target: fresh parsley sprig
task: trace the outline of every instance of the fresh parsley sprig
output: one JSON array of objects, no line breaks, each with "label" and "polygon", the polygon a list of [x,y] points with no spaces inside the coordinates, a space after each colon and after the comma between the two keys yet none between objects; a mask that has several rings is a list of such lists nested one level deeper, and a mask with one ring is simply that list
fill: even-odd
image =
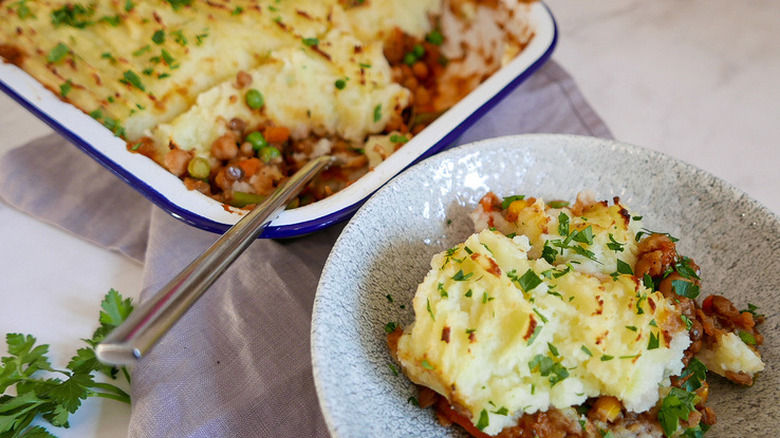
[{"label": "fresh parsley sprig", "polygon": [[[95,356],[95,346],[103,340],[108,333],[125,320],[133,308],[131,299],[125,299],[112,288],[101,303],[101,309],[99,317],[100,325],[90,339],[84,339],[88,347],[79,348],[64,370],[53,368],[47,356],[49,345],[45,344],[36,345],[36,338],[28,334],[10,333],[5,336],[8,349],[7,356],[0,358],[0,400],[0,437],[6,438],[27,437],[55,437],[42,426],[29,426],[39,416],[55,427],[69,427],[69,418],[81,405],[82,401],[90,397],[101,397],[130,403],[130,396],[120,388],[112,384],[95,381],[94,372],[101,372],[114,378],[119,374],[120,369],[100,363]],[[131,377],[125,367],[121,371],[129,383]],[[15,389],[16,396],[5,393],[9,389]]]}]

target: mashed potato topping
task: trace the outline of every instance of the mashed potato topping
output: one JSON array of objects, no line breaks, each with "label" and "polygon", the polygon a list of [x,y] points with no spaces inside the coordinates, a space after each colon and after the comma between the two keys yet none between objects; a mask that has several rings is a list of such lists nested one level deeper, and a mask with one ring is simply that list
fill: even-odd
[{"label": "mashed potato topping", "polygon": [[474,420],[487,415],[486,433],[494,434],[515,423],[520,415],[554,407],[561,408],[582,404],[589,396],[610,395],[618,397],[629,410],[640,412],[650,408],[658,401],[660,384],[668,377],[681,371],[683,353],[690,342],[678,311],[658,292],[652,292],[628,275],[621,274],[614,279],[608,276],[603,281],[594,275],[578,271],[577,265],[562,263],[553,265],[542,259],[528,260],[528,252],[531,248],[527,236],[518,236],[511,239],[496,231],[485,230],[470,237],[465,243],[434,257],[431,271],[420,286],[414,299],[416,322],[399,341],[398,358],[413,381],[430,387],[470,412]]},{"label": "mashed potato topping", "polygon": [[691,260],[676,253],[673,237],[647,231],[616,197],[611,204],[582,193],[574,205],[520,196],[501,198],[488,193],[472,215],[477,231],[462,243],[433,257],[430,270],[413,296],[415,322],[404,330],[397,329],[388,337],[394,356],[410,380],[438,394],[426,404],[436,404],[440,418],[463,425],[473,435],[529,436],[604,436],[675,436],[683,432],[702,433],[716,421],[713,411],[704,405],[707,397],[706,372],[708,368],[738,383],[749,384],[764,367],[756,348],[763,340],[754,327],[763,319],[750,311],[738,312],[726,298],[710,295],[701,307],[694,301],[699,292],[698,268]]}]

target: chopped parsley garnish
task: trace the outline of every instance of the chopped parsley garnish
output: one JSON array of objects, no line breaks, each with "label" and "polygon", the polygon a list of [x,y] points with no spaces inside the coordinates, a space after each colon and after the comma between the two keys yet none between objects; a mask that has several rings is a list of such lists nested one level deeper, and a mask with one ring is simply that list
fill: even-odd
[{"label": "chopped parsley garnish", "polygon": [[700,291],[700,287],[692,282],[684,280],[672,280],[672,286],[676,294],[682,296],[692,299],[694,299],[699,296]]},{"label": "chopped parsley garnish", "polygon": [[611,355],[607,355],[605,354],[600,357],[601,362],[602,361],[608,361],[613,359],[615,357]]},{"label": "chopped parsley garnish", "polygon": [[583,345],[582,344],[581,349],[586,354],[591,357],[593,356],[591,352],[586,346]]},{"label": "chopped parsley garnish", "polygon": [[60,93],[61,97],[65,98],[68,95],[72,88],[72,84],[70,80],[69,79],[64,82],[64,83],[60,85]]},{"label": "chopped parsley garnish", "polygon": [[21,20],[28,18],[34,17],[30,9],[26,4],[26,0],[21,0],[14,4],[17,6],[16,12],[18,16]]},{"label": "chopped parsley garnish", "polygon": [[508,277],[525,293],[529,292],[541,284],[542,280],[533,270],[529,268],[521,277],[517,277],[515,269],[507,273]]},{"label": "chopped parsley garnish", "polygon": [[542,252],[542,258],[549,263],[553,265],[557,257],[557,250],[550,246],[550,241],[545,241]]},{"label": "chopped parsley garnish", "polygon": [[394,376],[398,376],[399,374],[399,373],[397,369],[392,363],[388,363],[388,365]]},{"label": "chopped parsley garnish", "polygon": [[171,5],[174,10],[178,10],[182,7],[190,6],[193,0],[164,0]]},{"label": "chopped parsley garnish", "polygon": [[649,230],[645,228],[644,228],[638,232],[635,237],[635,242],[639,242],[644,235],[658,234],[662,234],[667,236],[672,242],[676,242],[680,240],[667,233],[660,233]]},{"label": "chopped parsley garnish", "polygon": [[543,326],[541,325],[537,325],[534,330],[533,334],[530,337],[527,342],[527,346],[530,346],[534,341],[541,331]]},{"label": "chopped parsley garnish", "polygon": [[117,27],[121,21],[121,16],[117,15],[112,15],[114,16],[104,16],[100,18],[99,22],[103,22],[108,24],[113,27]]},{"label": "chopped parsley garnish", "polygon": [[607,247],[612,250],[616,252],[622,252],[624,249],[625,244],[622,244],[616,241],[613,235],[610,233],[608,236],[610,242],[607,243]]},{"label": "chopped parsley garnish", "polygon": [[746,309],[741,310],[740,313],[742,313],[746,312],[750,313],[755,317],[763,317],[764,315],[757,313],[756,310],[758,310],[758,306],[748,303],[748,308]]},{"label": "chopped parsley garnish", "polygon": [[651,350],[659,348],[659,338],[657,334],[652,332],[651,331],[649,342],[648,340],[648,345],[647,350]]},{"label": "chopped parsley garnish", "polygon": [[421,366],[426,369],[430,370],[434,370],[435,368],[425,359],[423,359],[421,363]]},{"label": "chopped parsley garnish", "polygon": [[51,22],[56,27],[64,25],[79,28],[84,28],[92,24],[92,21],[86,19],[94,14],[94,5],[87,8],[77,3],[73,4],[69,3],[51,12]]},{"label": "chopped parsley garnish", "polygon": [[507,408],[503,406],[502,407],[496,410],[491,412],[498,415],[507,416],[509,412]]},{"label": "chopped parsley garnish", "polygon": [[375,123],[380,121],[382,118],[382,106],[383,105],[380,104],[376,105],[373,111],[373,120]]},{"label": "chopped parsley garnish", "polygon": [[185,46],[188,44],[188,40],[184,35],[181,29],[179,29],[175,31],[170,32],[172,33],[170,34],[174,37],[174,41],[179,44],[183,46]]},{"label": "chopped parsley garnish", "polygon": [[687,330],[691,330],[692,326],[693,326],[693,322],[690,318],[683,314],[681,314],[681,320],[685,323],[686,327]]},{"label": "chopped parsley garnish", "polygon": [[392,295],[388,294],[387,293],[386,298],[389,301],[387,302],[393,303],[393,299]]},{"label": "chopped parsley garnish", "polygon": [[232,12],[232,15],[237,16],[235,15],[240,15],[244,10],[241,6],[237,6]]},{"label": "chopped parsley garnish", "polygon": [[638,328],[635,326],[625,326],[626,329],[627,327],[627,329],[632,331],[637,332]]},{"label": "chopped parsley garnish", "polygon": [[569,217],[565,213],[561,212],[558,218],[558,231],[559,235],[564,236],[569,236]]},{"label": "chopped parsley garnish", "polygon": [[319,42],[318,38],[303,38],[302,40],[303,44],[310,47],[316,46],[320,43]]},{"label": "chopped parsley garnish", "polygon": [[548,342],[548,348],[553,356],[556,357],[560,356],[559,355],[559,352],[557,348],[552,343]]},{"label": "chopped parsley garnish", "polygon": [[547,377],[552,387],[559,382],[569,377],[569,371],[560,363],[554,361],[551,357],[540,354],[537,354],[529,363],[529,368],[531,372],[538,371],[542,377]]},{"label": "chopped parsley garnish", "polygon": [[124,9],[127,12],[129,12],[133,10],[135,6],[133,0],[125,0]]},{"label": "chopped parsley garnish", "polygon": [[739,331],[738,334],[739,337],[745,344],[750,345],[756,345],[757,342],[754,336],[750,333],[743,331]]},{"label": "chopped parsley garnish", "polygon": [[339,79],[335,81],[334,85],[337,89],[342,90],[346,87],[347,84],[345,80],[343,79]]},{"label": "chopped parsley garnish", "polygon": [[627,263],[617,258],[616,262],[617,268],[616,272],[612,274],[614,278],[618,276],[620,274],[633,275],[634,273],[630,265]]},{"label": "chopped parsley garnish", "polygon": [[514,195],[512,196],[504,197],[502,202],[501,204],[501,208],[502,210],[506,210],[509,206],[512,203],[519,200],[524,200],[525,196],[526,195]]},{"label": "chopped parsley garnish", "polygon": [[408,403],[419,407],[419,402],[416,397],[412,396],[410,396],[407,401]]},{"label": "chopped parsley garnish", "polygon": [[151,49],[150,45],[146,45],[133,52],[132,53],[133,56],[139,56],[151,50]]},{"label": "chopped parsley garnish", "polygon": [[482,430],[489,426],[489,417],[488,412],[484,409],[481,410],[480,416],[477,423],[476,424],[477,429]]},{"label": "chopped parsley garnish", "polygon": [[539,316],[543,323],[547,323],[548,321],[548,319],[535,308],[532,308],[533,312],[538,316]]},{"label": "chopped parsley garnish", "polygon": [[589,245],[593,245],[593,235],[592,226],[589,226],[582,230],[572,235],[572,240],[580,243],[584,243]]},{"label": "chopped parsley garnish", "polygon": [[643,286],[648,289],[653,290],[655,290],[655,286],[654,282],[652,278],[649,274],[645,273],[643,277]]},{"label": "chopped parsley garnish", "polygon": [[387,323],[386,323],[384,328],[385,328],[386,333],[392,333],[397,327],[397,323],[392,321],[391,321]]},{"label": "chopped parsley garnish", "polygon": [[672,436],[677,430],[680,424],[680,420],[688,420],[689,416],[695,409],[695,404],[697,403],[698,397],[695,393],[689,392],[679,388],[672,387],[670,392],[664,399],[658,414],[658,420],[662,427],[663,431],[666,436]]},{"label": "chopped parsley garnish", "polygon": [[131,85],[140,90],[145,92],[145,87],[140,78],[136,73],[131,70],[128,70],[123,73],[123,79],[120,80],[120,82]]},{"label": "chopped parsley garnish", "polygon": [[446,298],[448,297],[448,293],[444,287],[443,283],[438,283],[438,285],[437,289],[440,293],[440,295],[442,298]]},{"label": "chopped parsley garnish", "polygon": [[431,316],[433,320],[434,322],[435,320],[435,316],[431,308],[430,301],[429,299],[426,299],[427,303],[426,307],[428,312]]},{"label": "chopped parsley garnish", "polygon": [[677,272],[683,277],[687,279],[698,279],[700,278],[697,274],[693,266],[690,258],[686,257],[682,257],[680,261],[676,263],[674,267]]},{"label": "chopped parsley garnish", "polygon": [[465,281],[472,277],[473,275],[473,271],[472,273],[464,274],[463,270],[459,270],[452,278],[452,280],[457,281]]},{"label": "chopped parsley garnish", "polygon": [[702,383],[706,378],[707,369],[705,365],[696,358],[692,358],[679,377],[685,382],[681,386],[683,390],[693,392],[702,387]]},{"label": "chopped parsley garnish", "polygon": [[470,297],[468,298],[472,297],[473,292],[472,289],[469,289],[464,295],[466,297]]},{"label": "chopped parsley garnish", "polygon": [[164,43],[165,39],[165,31],[162,29],[158,29],[160,30],[155,31],[152,37],[152,41],[156,44],[158,45]]},{"label": "chopped parsley garnish", "polygon": [[552,201],[546,202],[546,203],[548,207],[558,209],[567,207],[571,204],[567,201],[558,200],[554,200]]},{"label": "chopped parsley garnish", "polygon": [[51,63],[55,63],[60,61],[64,59],[69,52],[69,48],[65,44],[59,43],[47,54],[47,62]]}]

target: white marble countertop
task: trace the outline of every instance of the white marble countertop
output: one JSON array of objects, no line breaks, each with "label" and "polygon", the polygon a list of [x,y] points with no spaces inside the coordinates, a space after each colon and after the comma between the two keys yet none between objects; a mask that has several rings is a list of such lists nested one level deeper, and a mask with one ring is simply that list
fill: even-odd
[{"label": "white marble countertop", "polygon": [[[735,2],[728,0],[677,0],[633,1],[593,0],[586,2],[547,0],[559,25],[560,37],[554,58],[573,75],[582,92],[619,140],[668,153],[728,181],[780,215],[780,81],[780,48],[775,29],[780,16],[780,2],[769,0]],[[50,343],[54,364],[62,367],[95,327],[100,299],[111,287],[126,295],[138,297],[142,267],[134,262],[76,238],[52,226],[37,221],[0,202],[0,271],[3,279],[0,289],[0,333],[21,332],[36,335],[41,343]],[[71,420],[71,430],[52,430],[59,437],[125,437],[130,408],[113,401],[89,400]],[[0,97],[0,155],[51,130],[4,95]]]}]

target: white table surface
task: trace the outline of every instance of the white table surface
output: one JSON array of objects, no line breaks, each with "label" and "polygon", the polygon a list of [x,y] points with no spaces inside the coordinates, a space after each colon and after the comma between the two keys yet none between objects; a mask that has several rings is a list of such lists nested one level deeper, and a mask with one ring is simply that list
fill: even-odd
[{"label": "white table surface", "polygon": [[[587,1],[547,0],[559,26],[560,38],[554,58],[573,75],[585,96],[620,140],[667,153],[723,178],[780,215],[780,44],[775,27],[780,18],[780,2],[773,0],[734,1],[722,0]],[[0,203],[0,333],[21,332],[36,335],[40,342],[49,343],[54,364],[61,367],[95,328],[100,299],[112,287],[127,296],[138,297],[143,267],[119,255],[97,247]],[[71,420],[71,430],[51,429],[59,437],[125,437],[130,409],[119,402],[89,399]],[[0,154],[51,131],[3,94],[0,98]]]}]

